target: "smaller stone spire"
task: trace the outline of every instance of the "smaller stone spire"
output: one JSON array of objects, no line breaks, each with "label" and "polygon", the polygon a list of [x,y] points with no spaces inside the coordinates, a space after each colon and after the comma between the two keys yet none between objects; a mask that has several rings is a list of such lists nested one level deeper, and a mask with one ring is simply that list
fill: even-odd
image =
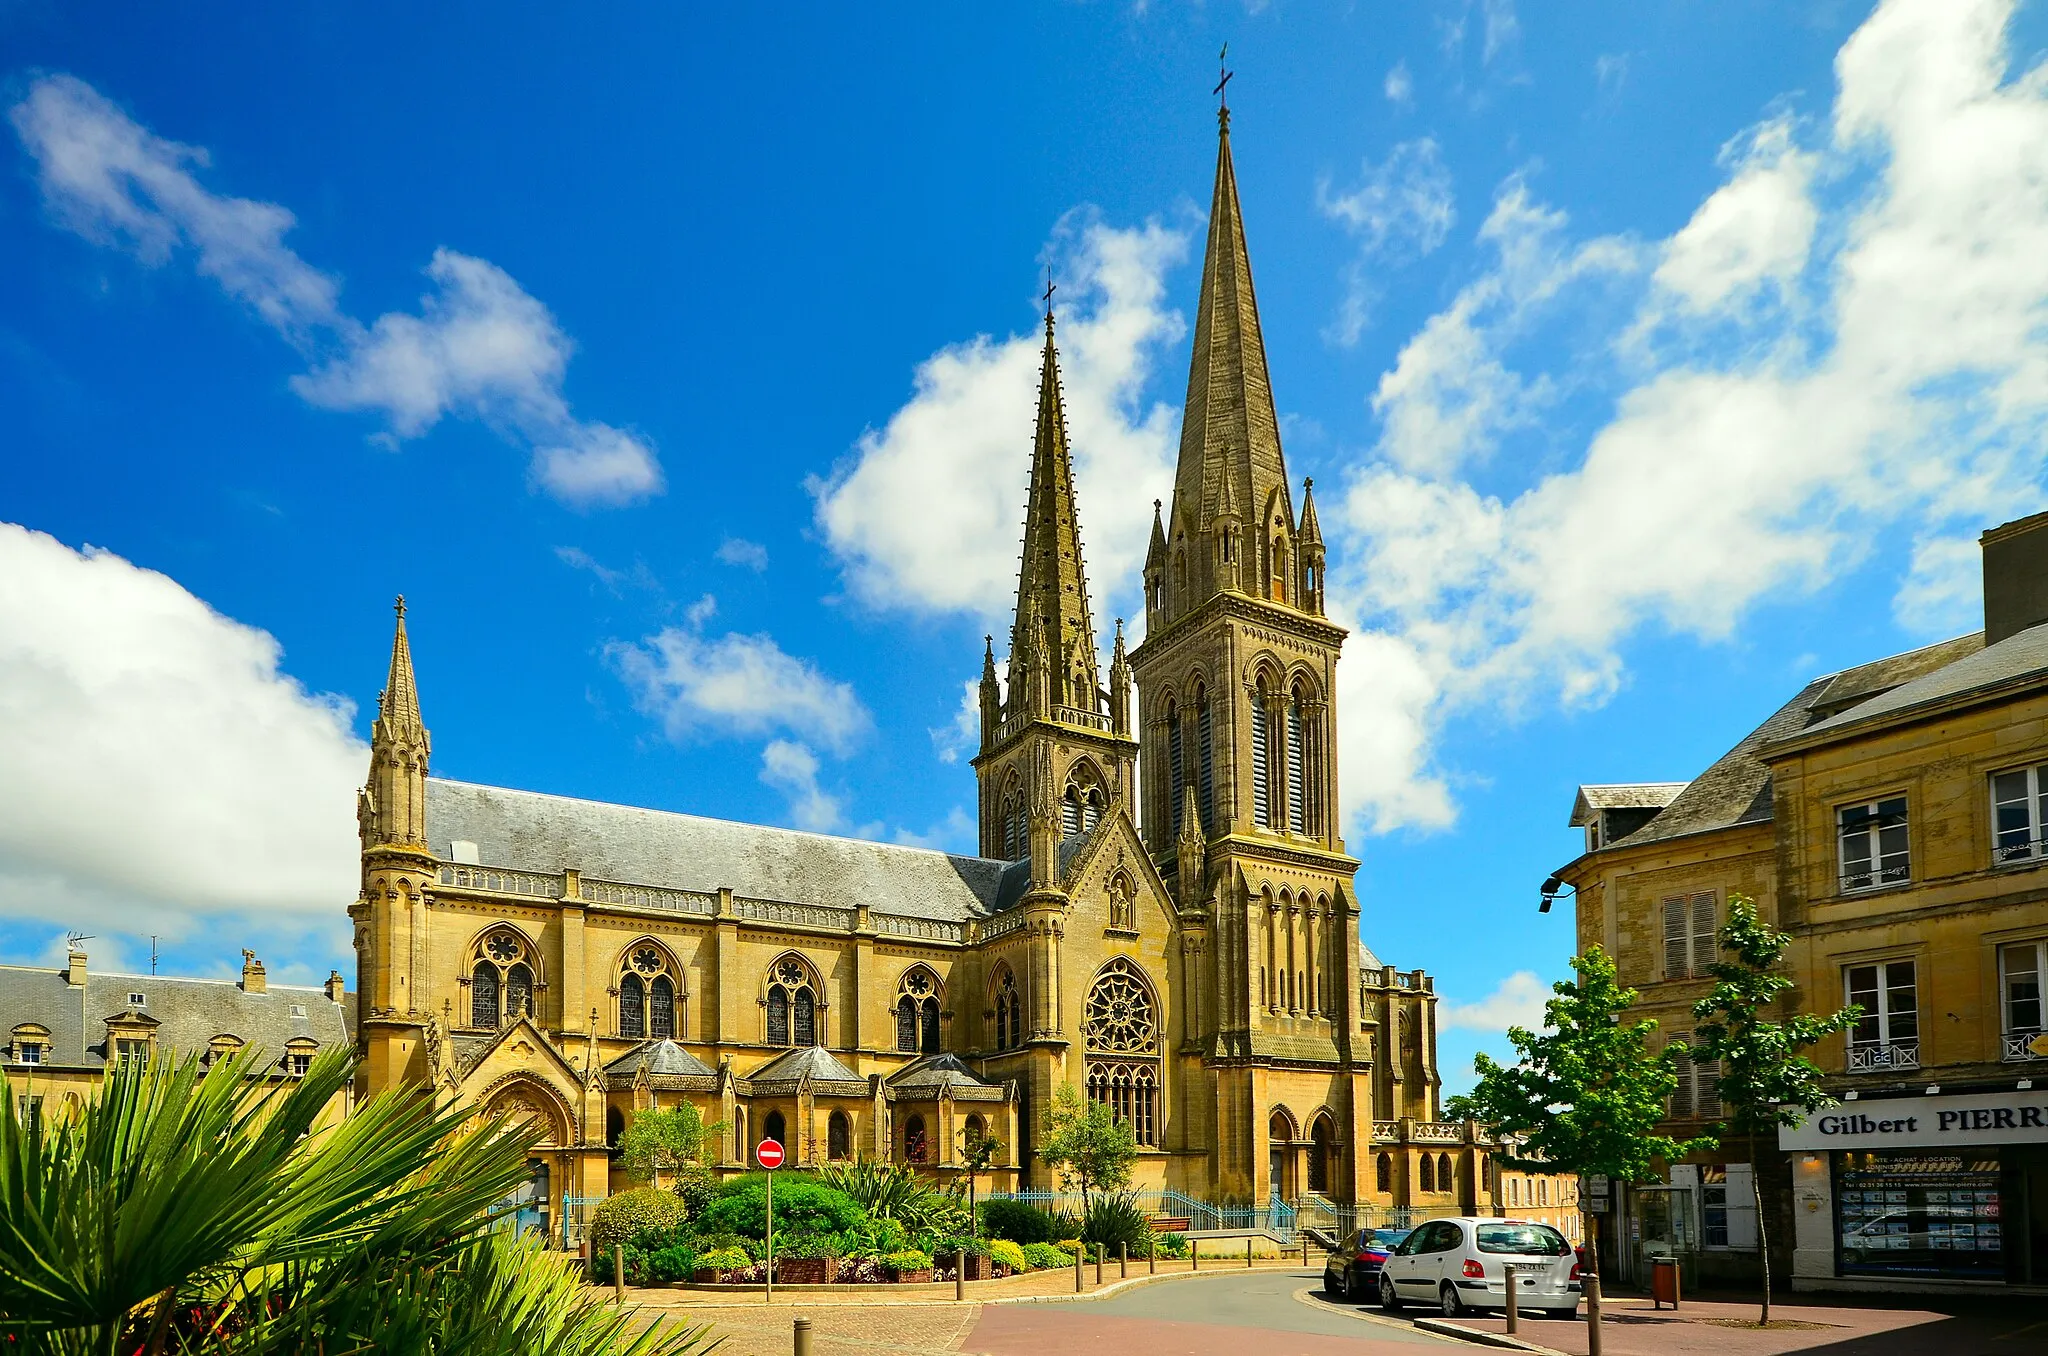
[{"label": "smaller stone spire", "polygon": [[379,698],[379,717],[373,729],[373,738],[424,740],[426,735],[421,713],[417,686],[405,620],[406,606],[401,594],[395,601],[396,625],[387,683]]},{"label": "smaller stone spire", "polygon": [[1312,542],[1319,545],[1323,543],[1313,497],[1313,478],[1304,478],[1304,498],[1298,539],[1305,545]]},{"label": "smaller stone spire", "polygon": [[993,743],[1001,721],[1001,698],[992,646],[992,635],[985,635],[985,653],[979,687],[979,705],[981,720],[983,748],[987,748]]},{"label": "smaller stone spire", "polygon": [[1176,861],[1177,867],[1176,896],[1182,910],[1192,912],[1201,906],[1203,895],[1206,842],[1199,801],[1194,787],[1191,783],[1184,788],[1180,833],[1176,846]]},{"label": "smaller stone spire", "polygon": [[1122,619],[1117,617],[1110,675],[1110,714],[1113,734],[1126,737],[1130,734],[1129,718],[1132,677],[1127,655]]},{"label": "smaller stone spire", "polygon": [[425,848],[425,784],[430,758],[430,737],[423,721],[405,617],[406,608],[402,595],[395,604],[397,618],[387,682],[379,698],[379,713],[372,726],[372,759],[368,779],[359,798],[358,819],[364,848],[397,846]]},{"label": "smaller stone spire", "polygon": [[1312,478],[1305,478],[1303,507],[1298,540],[1301,557],[1300,599],[1303,610],[1317,616],[1325,614],[1324,579],[1326,554],[1314,502]]}]

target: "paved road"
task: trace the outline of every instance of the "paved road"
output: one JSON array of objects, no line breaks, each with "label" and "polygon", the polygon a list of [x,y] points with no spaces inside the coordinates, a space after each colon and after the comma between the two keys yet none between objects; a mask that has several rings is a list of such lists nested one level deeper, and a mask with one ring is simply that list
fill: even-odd
[{"label": "paved road", "polygon": [[1333,1356],[1426,1356],[1419,1348],[1473,1350],[1406,1327],[1372,1322],[1355,1307],[1330,1304],[1316,1295],[1303,1300],[1301,1292],[1321,1283],[1318,1271],[1264,1271],[1241,1275],[1222,1274],[1181,1279],[1145,1286],[1102,1300],[1076,1303],[989,1304],[959,1349],[988,1356],[1094,1356],[1098,1353],[1159,1353],[1163,1356]]}]

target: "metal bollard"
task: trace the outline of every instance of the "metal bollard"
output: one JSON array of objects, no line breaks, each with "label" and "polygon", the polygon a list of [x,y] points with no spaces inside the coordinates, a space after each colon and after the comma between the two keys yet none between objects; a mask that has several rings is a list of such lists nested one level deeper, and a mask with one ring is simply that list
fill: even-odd
[{"label": "metal bollard", "polygon": [[1248,1236],[1245,1242],[1245,1263],[1248,1269],[1254,1265],[1253,1258],[1253,1240]]},{"label": "metal bollard", "polygon": [[1120,1278],[1128,1278],[1128,1248],[1127,1241],[1120,1241],[1119,1247],[1120,1257]]},{"label": "metal bollard", "polygon": [[1075,1290],[1078,1294],[1084,1290],[1083,1251],[1077,1251],[1074,1255],[1074,1286]]},{"label": "metal bollard", "polygon": [[1309,1265],[1309,1253],[1310,1241],[1305,1233],[1302,1238],[1302,1261],[1305,1268]]},{"label": "metal bollard", "polygon": [[1200,1252],[1198,1239],[1190,1239],[1191,1271],[1199,1271]]},{"label": "metal bollard", "polygon": [[625,1301],[626,1280],[623,1261],[623,1245],[614,1245],[614,1280],[616,1301],[622,1305]]},{"label": "metal bollard", "polygon": [[1508,1292],[1507,1315],[1509,1332],[1519,1332],[1515,1322],[1515,1271],[1514,1267],[1508,1267]]},{"label": "metal bollard", "polygon": [[1159,1241],[1156,1236],[1151,1239],[1147,1250],[1148,1274],[1157,1274],[1157,1261],[1159,1249]]},{"label": "metal bollard", "polygon": [[1098,1242],[1095,1246],[1095,1282],[1099,1287],[1103,1282],[1103,1276],[1105,1245]]},{"label": "metal bollard", "polygon": [[964,1300],[966,1292],[965,1259],[966,1254],[963,1248],[956,1250],[955,1301]]},{"label": "metal bollard", "polygon": [[811,1321],[808,1317],[800,1316],[793,1319],[793,1348],[794,1356],[813,1356]]}]

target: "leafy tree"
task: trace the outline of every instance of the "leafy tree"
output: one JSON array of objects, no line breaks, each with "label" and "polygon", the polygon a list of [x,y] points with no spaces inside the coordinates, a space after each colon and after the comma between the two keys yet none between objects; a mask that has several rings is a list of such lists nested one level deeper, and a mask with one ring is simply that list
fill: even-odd
[{"label": "leafy tree", "polygon": [[[1625,1020],[1639,993],[1620,986],[1614,961],[1597,945],[1570,962],[1577,979],[1554,984],[1541,1034],[1514,1026],[1507,1034],[1519,1057],[1513,1066],[1503,1066],[1482,1053],[1474,1058],[1478,1081],[1472,1093],[1449,1100],[1447,1114],[1488,1124],[1502,1141],[1497,1157],[1510,1168],[1539,1172],[1570,1171],[1630,1183],[1654,1180],[1658,1165],[1715,1145],[1713,1136],[1680,1141],[1657,1132],[1668,1098],[1677,1086],[1676,1062],[1685,1051],[1674,1044],[1653,1052],[1649,1041],[1658,1024],[1652,1019]],[[1587,1248],[1589,1336],[1595,1353],[1600,1349],[1596,1246]],[[1588,1242],[1597,1243],[1597,1217],[1589,1209],[1585,1216]]]},{"label": "leafy tree", "polygon": [[1138,1150],[1133,1129],[1103,1103],[1085,1101],[1071,1084],[1062,1084],[1056,1089],[1045,1119],[1045,1132],[1039,1153],[1042,1160],[1059,1172],[1063,1187],[1078,1187],[1083,1197],[1084,1213],[1092,1204],[1093,1191],[1120,1191],[1129,1185]]},{"label": "leafy tree", "polygon": [[13,1091],[0,1076],[0,1344],[25,1356],[201,1352],[221,1356],[382,1351],[417,1353],[548,1351],[622,1356],[702,1350],[702,1334],[663,1324],[628,1337],[634,1319],[586,1293],[564,1262],[494,1227],[502,1199],[525,1180],[536,1132],[437,1107],[431,1088],[404,1087],[366,1102],[338,1124],[324,1124],[325,1108],[354,1078],[354,1063],[339,1051],[318,1058],[304,1077],[281,1084],[268,1071],[268,1058],[251,1047],[203,1067],[197,1057],[113,1069],[77,1118],[54,1122],[19,1114]]},{"label": "leafy tree", "polygon": [[975,1207],[979,1175],[988,1171],[1000,1151],[1000,1141],[997,1136],[980,1128],[977,1124],[970,1123],[960,1132],[961,1144],[961,1164],[966,1171],[970,1230],[978,1239],[980,1219]]},{"label": "leafy tree", "polygon": [[698,1159],[707,1134],[723,1126],[706,1126],[696,1108],[686,1101],[670,1109],[650,1108],[636,1112],[618,1140],[619,1161],[632,1176],[651,1179],[653,1187],[660,1188],[662,1172],[675,1172]]},{"label": "leafy tree", "polygon": [[1716,983],[1710,994],[1694,1003],[1695,1030],[1688,1050],[1695,1062],[1720,1066],[1713,1085],[1733,1130],[1745,1136],[1750,1152],[1763,1286],[1760,1324],[1769,1324],[1771,1296],[1767,1225],[1756,1146],[1761,1133],[1794,1124],[1835,1101],[1821,1087],[1822,1071],[1800,1053],[1852,1025],[1863,1011],[1854,1004],[1827,1015],[1795,1014],[1781,1021],[1770,1018],[1767,1011],[1795,982],[1778,968],[1792,939],[1761,920],[1751,899],[1731,894],[1728,919],[1717,935],[1718,947],[1730,957],[1708,968]]}]

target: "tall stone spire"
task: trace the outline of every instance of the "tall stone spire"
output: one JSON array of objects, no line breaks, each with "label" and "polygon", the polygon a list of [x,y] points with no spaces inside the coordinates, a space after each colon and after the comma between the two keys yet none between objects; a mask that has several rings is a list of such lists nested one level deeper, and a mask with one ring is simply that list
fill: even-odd
[{"label": "tall stone spire", "polygon": [[1012,635],[1012,657],[1041,648],[1036,660],[1051,677],[1045,698],[1050,704],[1094,712],[1100,708],[1100,688],[1057,361],[1053,317],[1048,311],[1029,496],[1025,524],[1017,608]]},{"label": "tall stone spire", "polygon": [[[1170,525],[1177,546],[1186,538],[1192,571],[1171,609],[1180,614],[1214,592],[1238,585],[1230,576],[1243,576],[1248,591],[1271,597],[1273,591],[1245,570],[1214,571],[1208,562],[1225,560],[1221,542],[1205,542],[1226,513],[1240,516],[1250,542],[1264,548],[1272,538],[1291,535],[1294,521],[1239,201],[1226,108],[1220,116],[1219,152],[1209,223]],[[1229,563],[1237,565],[1237,543],[1232,543]]]},{"label": "tall stone spire", "polygon": [[379,698],[379,713],[372,726],[372,758],[370,773],[359,804],[359,821],[365,848],[382,845],[425,847],[424,800],[431,739],[423,722],[405,618],[405,605],[402,596],[396,603],[397,618],[387,683]]}]

